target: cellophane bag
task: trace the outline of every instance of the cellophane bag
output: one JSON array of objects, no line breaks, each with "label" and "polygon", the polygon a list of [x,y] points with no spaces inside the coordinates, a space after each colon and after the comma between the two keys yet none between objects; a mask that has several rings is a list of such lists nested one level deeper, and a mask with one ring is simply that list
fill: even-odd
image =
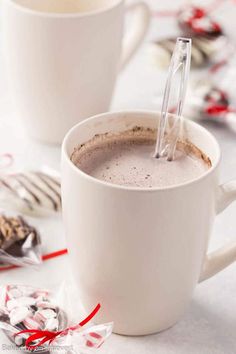
[{"label": "cellophane bag", "polygon": [[[112,332],[113,324],[109,323],[96,325],[91,324],[98,311],[103,311],[100,304],[94,304],[94,307],[89,314],[82,315],[82,311],[78,311],[72,299],[69,300],[65,284],[54,292],[44,289],[21,285],[6,285],[0,287],[0,327],[5,335],[6,343],[12,343],[18,349],[28,353],[42,353],[47,354],[51,352],[70,354],[76,354],[86,352],[100,348]],[[78,303],[78,296],[75,302]]]},{"label": "cellophane bag", "polygon": [[193,119],[201,120],[207,119],[221,124],[236,132],[236,55],[233,55],[231,59],[225,62],[220,63],[216,67],[212,67],[208,73],[198,80],[192,83],[185,110],[185,115]]},{"label": "cellophane bag", "polygon": [[41,170],[36,171],[34,170],[28,170],[18,171],[14,173],[7,173],[2,172],[0,175],[0,203],[2,207],[23,213],[35,216],[47,216],[61,211],[61,198],[60,177],[57,172],[46,167]]},{"label": "cellophane bag", "polygon": [[1,270],[10,265],[21,266],[36,266],[41,264],[42,260],[42,255],[41,238],[39,233],[36,227],[32,226],[31,222],[27,222],[26,218],[20,215],[12,213],[5,213],[4,211],[0,211],[0,270]]}]

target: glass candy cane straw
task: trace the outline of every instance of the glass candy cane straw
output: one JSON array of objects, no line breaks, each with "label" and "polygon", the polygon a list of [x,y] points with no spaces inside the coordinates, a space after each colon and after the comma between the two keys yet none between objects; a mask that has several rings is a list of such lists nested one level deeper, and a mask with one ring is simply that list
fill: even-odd
[{"label": "glass candy cane straw", "polygon": [[[177,39],[175,48],[172,56],[167,79],[164,95],[161,114],[157,136],[157,140],[155,154],[156,159],[163,156],[163,150],[167,155],[167,160],[173,160],[180,131],[181,127],[182,119],[181,117],[185,100],[187,88],[189,74],[191,61],[191,39],[187,38],[178,37]],[[166,127],[169,105],[171,91],[173,84],[174,78],[176,74],[181,69],[181,76],[178,97],[177,109],[176,114],[176,120],[170,132],[171,140],[167,150],[167,146],[163,146],[164,144]]]}]

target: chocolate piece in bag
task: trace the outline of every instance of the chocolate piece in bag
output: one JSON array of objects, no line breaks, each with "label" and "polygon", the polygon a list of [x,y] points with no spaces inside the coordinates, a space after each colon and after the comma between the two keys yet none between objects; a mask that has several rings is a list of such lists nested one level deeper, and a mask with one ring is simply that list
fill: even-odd
[{"label": "chocolate piece in bag", "polygon": [[12,264],[19,266],[39,264],[41,263],[41,240],[38,231],[33,227],[28,224],[24,218],[20,216],[14,217],[8,217],[2,214],[0,217],[0,265]]}]

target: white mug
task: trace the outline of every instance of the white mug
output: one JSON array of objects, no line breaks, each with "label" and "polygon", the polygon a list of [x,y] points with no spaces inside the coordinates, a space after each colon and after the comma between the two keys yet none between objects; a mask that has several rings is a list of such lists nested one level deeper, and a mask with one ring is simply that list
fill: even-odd
[{"label": "white mug", "polygon": [[94,135],[109,132],[116,133],[137,126],[157,128],[159,115],[153,112],[133,112],[110,113],[96,116],[77,125],[66,135],[62,149],[62,189],[63,215],[73,273],[80,289],[82,302],[88,310],[99,301],[103,307],[98,321],[114,321],[114,331],[119,334],[132,335],[145,335],[164,330],[175,324],[183,314],[189,304],[196,284],[214,275],[236,260],[236,242],[208,255],[207,250],[214,218],[236,198],[236,181],[219,186],[218,181],[221,154],[218,143],[208,131],[196,123],[185,120],[186,137],[211,159],[213,166],[197,179],[173,187],[146,189],[115,185],[98,180],[84,173],[71,162],[70,157],[75,147],[91,139]]},{"label": "white mug", "polygon": [[6,69],[10,92],[12,97],[16,112],[21,118],[30,136],[49,143],[60,143],[68,130],[81,120],[95,114],[101,113],[109,109],[118,71],[127,63],[142,41],[148,27],[150,16],[148,6],[140,2],[127,7],[134,12],[131,29],[125,35],[122,52],[122,39],[125,8],[123,0],[2,0],[2,42],[6,65]]}]

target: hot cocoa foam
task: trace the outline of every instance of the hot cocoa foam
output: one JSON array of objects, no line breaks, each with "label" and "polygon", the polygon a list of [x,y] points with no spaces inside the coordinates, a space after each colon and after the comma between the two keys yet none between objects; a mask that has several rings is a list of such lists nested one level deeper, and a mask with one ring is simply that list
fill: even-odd
[{"label": "hot cocoa foam", "polygon": [[174,161],[170,162],[163,158],[157,159],[153,157],[156,140],[156,131],[148,128],[138,127],[118,134],[104,134],[98,135],[84,144],[75,148],[71,158],[72,162],[80,169],[87,174],[100,180],[119,185],[134,187],[147,188],[166,187],[181,184],[196,179],[206,172],[211,166],[210,159],[195,146],[187,141],[179,141],[177,145],[176,157]]}]

